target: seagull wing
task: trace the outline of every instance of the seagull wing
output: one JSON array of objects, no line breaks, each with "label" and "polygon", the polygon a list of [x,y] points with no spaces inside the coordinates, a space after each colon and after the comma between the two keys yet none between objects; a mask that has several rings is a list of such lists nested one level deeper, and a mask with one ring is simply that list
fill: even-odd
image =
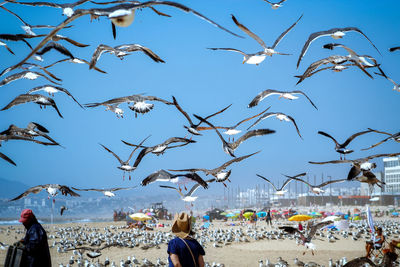
[{"label": "seagull wing", "polygon": [[231,106],[233,104],[231,104],[226,107],[222,109],[221,110],[214,113],[205,117],[204,119],[207,120],[210,118],[215,116],[223,112]]},{"label": "seagull wing", "polygon": [[[202,179],[197,173],[192,172],[190,173],[185,174],[181,175],[177,175],[179,176],[183,176],[198,183],[200,185],[206,189],[208,188],[208,186],[207,182]],[[190,193],[189,195],[191,195]]]},{"label": "seagull wing", "polygon": [[371,40],[359,29],[356,27],[346,27],[341,29],[343,30],[341,31],[347,32],[351,31],[355,31],[363,35],[371,44],[378,52],[380,54],[381,54],[377,47],[373,44]]},{"label": "seagull wing", "polygon": [[151,101],[158,101],[163,103],[167,105],[174,105],[174,103],[168,101],[161,98],[160,98],[153,96],[141,96],[145,99]]},{"label": "seagull wing", "polygon": [[164,170],[159,170],[149,175],[145,178],[142,180],[141,185],[144,186],[148,185],[149,184],[157,181],[158,179],[163,180],[168,180],[172,178],[172,174]]},{"label": "seagull wing", "polygon": [[256,130],[252,130],[247,132],[243,135],[237,140],[235,142],[231,143],[231,148],[235,150],[240,144],[249,138],[256,136],[260,136],[270,134],[275,133],[275,130],[267,129],[258,129]]},{"label": "seagull wing", "polygon": [[269,112],[264,114],[260,117],[249,127],[246,129],[248,130],[259,123],[261,121],[264,119],[266,119],[272,116],[275,116],[279,113]]},{"label": "seagull wing", "polygon": [[90,69],[94,68],[98,60],[99,60],[102,53],[107,52],[111,52],[111,51],[115,52],[116,50],[112,47],[102,44],[100,44],[96,49],[93,54],[89,65],[89,69]]},{"label": "seagull wing", "polygon": [[28,71],[22,71],[24,72],[16,73],[7,77],[0,82],[0,86],[2,86],[19,79],[23,78],[26,73],[28,73]]},{"label": "seagull wing", "polygon": [[342,145],[346,147],[353,139],[361,135],[371,132],[371,130],[366,130],[368,131],[364,131],[356,133],[349,137]]},{"label": "seagull wing", "polygon": [[301,235],[303,235],[297,228],[290,226],[279,226],[278,228],[290,234],[294,234],[297,233]]},{"label": "seagull wing", "polygon": [[297,64],[297,69],[299,66],[300,62],[302,58],[306,53],[311,43],[317,39],[324,36],[328,36],[335,32],[331,30],[327,30],[329,31],[323,31],[312,33],[307,40],[304,45],[298,59]]},{"label": "seagull wing", "polygon": [[137,167],[141,161],[144,156],[149,153],[151,153],[154,149],[154,147],[146,147],[148,148],[143,148],[138,155],[134,163],[133,167]]},{"label": "seagull wing", "polygon": [[359,164],[355,163],[354,163],[349,172],[347,178],[347,180],[351,181],[352,180],[358,176],[361,172],[361,169]]},{"label": "seagull wing", "polygon": [[367,264],[371,266],[376,267],[377,265],[368,258],[366,257],[358,257],[346,263],[343,267],[354,267],[365,266]]},{"label": "seagull wing", "polygon": [[244,52],[238,49],[230,48],[206,48],[208,49],[216,51],[217,50],[223,50],[227,51],[236,52],[242,54],[243,56],[247,56],[249,55]]},{"label": "seagull wing", "polygon": [[269,96],[274,95],[280,95],[284,92],[272,89],[268,89],[261,92],[248,104],[248,108],[251,108],[258,105],[261,101]]},{"label": "seagull wing", "polygon": [[318,108],[316,106],[308,96],[303,92],[299,90],[295,91],[292,91],[292,93],[296,94],[300,94],[306,97],[310,103],[314,106],[314,108],[318,110]]},{"label": "seagull wing", "polygon": [[187,196],[192,196],[195,191],[202,185],[198,183],[197,183],[184,195]]},{"label": "seagull wing", "polygon": [[81,196],[72,190],[67,186],[63,185],[59,185],[58,188],[61,191],[62,195],[67,196],[69,194],[70,196],[79,197]]},{"label": "seagull wing", "polygon": [[187,113],[181,108],[176,99],[173,95],[172,98],[173,96],[173,103],[178,110],[185,116],[188,121],[190,125],[193,125],[193,123],[191,119]]},{"label": "seagull wing", "polygon": [[131,187],[116,188],[111,188],[108,190],[113,192],[114,191],[126,190],[130,190],[135,188],[138,186],[133,186]]},{"label": "seagull wing", "polygon": [[347,163],[352,163],[355,161],[353,160],[331,160],[333,161],[317,162],[309,161],[310,164],[332,164]]},{"label": "seagull wing", "polygon": [[10,201],[14,201],[22,198],[26,196],[31,193],[36,194],[43,190],[44,189],[48,186],[48,184],[46,185],[40,185],[32,187],[26,190],[25,192],[18,196],[10,200]]},{"label": "seagull wing", "polygon": [[241,124],[252,119],[257,117],[261,115],[270,109],[271,106],[261,112],[255,115],[248,118],[242,120],[232,127],[230,128],[236,128]]},{"label": "seagull wing", "polygon": [[66,41],[75,46],[80,47],[86,47],[90,45],[83,44],[76,41],[67,37],[59,35],[55,35],[53,38],[53,40],[58,41],[60,39]]},{"label": "seagull wing", "polygon": [[319,229],[330,224],[332,224],[332,221],[327,221],[325,222],[321,222],[313,225],[310,230],[308,234],[306,239],[309,243],[313,237],[318,229]]},{"label": "seagull wing", "polygon": [[138,146],[135,147],[131,153],[127,161],[129,162],[131,159],[135,151],[140,147],[141,147],[141,145],[152,135],[150,135],[148,136],[141,141]]},{"label": "seagull wing", "polygon": [[272,185],[273,189],[274,188],[277,192],[278,190],[272,182],[266,178],[258,174],[256,174],[257,176],[263,179]]},{"label": "seagull wing", "polygon": [[206,123],[207,124],[214,129],[219,137],[223,143],[228,144],[221,134],[216,128],[215,126],[203,118],[195,114],[193,115],[202,122]]},{"label": "seagull wing", "polygon": [[363,150],[368,150],[377,146],[387,141],[393,137],[390,137],[392,136],[388,137],[375,144],[374,144],[367,148],[361,149],[361,150],[365,151]]},{"label": "seagull wing", "polygon": [[[165,61],[163,60],[156,54],[150,49],[146,47],[136,44],[132,44],[130,45],[124,45],[115,47],[115,49],[120,50],[124,50],[128,52],[138,51],[142,51],[154,61],[158,63],[160,62],[165,63]],[[122,48],[123,47],[125,48]]]},{"label": "seagull wing", "polygon": [[35,101],[40,95],[39,95],[22,94],[18,96],[13,100],[6,106],[1,110],[6,110],[12,107],[17,105],[22,104],[29,102]]},{"label": "seagull wing", "polygon": [[93,188],[85,189],[81,189],[73,187],[70,187],[74,190],[81,191],[93,191],[102,192],[106,190],[104,189],[99,189]]},{"label": "seagull wing", "polygon": [[304,180],[298,178],[285,175],[283,175],[289,178],[293,178],[292,179],[297,181],[302,182],[311,188],[313,188],[313,186],[308,182]]},{"label": "seagull wing", "polygon": [[106,147],[104,145],[100,144],[104,149],[110,153],[118,160],[120,164],[121,164],[125,163],[120,159],[118,155],[117,155],[112,151]]},{"label": "seagull wing", "polygon": [[400,45],[399,47],[395,47],[389,48],[389,51],[392,52],[399,50],[400,50]]},{"label": "seagull wing", "polygon": [[129,146],[139,147],[142,148],[146,148],[146,146],[141,146],[130,143],[123,140],[120,141]]},{"label": "seagull wing", "polygon": [[239,162],[258,153],[261,151],[256,151],[258,152],[253,153],[243,156],[235,158],[226,162],[219,167],[215,169],[219,170],[224,170],[233,163]]},{"label": "seagull wing", "polygon": [[10,2],[23,5],[36,6],[45,6],[59,8],[63,7],[61,5],[57,3],[45,2],[18,2],[12,1]]},{"label": "seagull wing", "polygon": [[318,134],[325,136],[331,139],[335,142],[335,144],[339,146],[340,145],[336,140],[335,138],[334,138],[330,135],[329,134],[322,131],[318,131]]},{"label": "seagull wing", "polygon": [[60,44],[59,44],[55,42],[50,42],[39,51],[35,53],[38,55],[42,55],[53,49],[54,49],[63,54],[73,59],[74,57],[70,51]]},{"label": "seagull wing", "polygon": [[282,191],[293,179],[294,178],[288,178],[283,184],[279,190],[277,191]]},{"label": "seagull wing", "polygon": [[380,157],[395,157],[399,155],[400,155],[400,151],[399,153],[382,154],[378,154],[369,156],[365,158],[364,159],[368,160]]},{"label": "seagull wing", "polygon": [[338,179],[340,180],[335,180],[327,181],[323,183],[322,183],[318,186],[317,187],[321,188],[333,183],[340,183],[348,180],[346,179]]},{"label": "seagull wing", "polygon": [[370,130],[374,132],[387,135],[391,136],[393,135],[387,132],[380,131],[369,128],[367,129]]},{"label": "seagull wing", "polygon": [[162,144],[167,145],[174,143],[178,143],[180,142],[185,143],[182,145],[185,145],[189,143],[196,143],[196,141],[190,139],[178,137],[174,137],[170,138],[163,142]]},{"label": "seagull wing", "polygon": [[303,139],[301,135],[298,127],[293,117],[292,117],[288,115],[286,115],[289,119],[294,125],[298,134],[301,139]]},{"label": "seagull wing", "polygon": [[16,163],[7,156],[4,154],[0,152],[0,158],[1,158],[14,165],[15,167],[16,165]]},{"label": "seagull wing", "polygon": [[[183,198],[185,196],[176,188],[171,186],[159,185],[159,187],[173,189],[177,191]],[[195,187],[197,185],[196,183]]]},{"label": "seagull wing", "polygon": [[[275,41],[271,48],[274,49],[279,43],[288,32],[295,26],[302,17],[304,15],[301,15],[298,20],[282,33]],[[281,2],[283,2],[282,0]]]},{"label": "seagull wing", "polygon": [[54,100],[48,97],[45,98],[51,103],[51,105],[57,112],[60,117],[63,118],[63,117],[58,108]]},{"label": "seagull wing", "polygon": [[267,48],[266,45],[262,39],[252,32],[246,27],[237,21],[237,19],[232,14],[232,19],[234,22],[238,27],[252,38],[258,42],[262,47],[266,49]]}]

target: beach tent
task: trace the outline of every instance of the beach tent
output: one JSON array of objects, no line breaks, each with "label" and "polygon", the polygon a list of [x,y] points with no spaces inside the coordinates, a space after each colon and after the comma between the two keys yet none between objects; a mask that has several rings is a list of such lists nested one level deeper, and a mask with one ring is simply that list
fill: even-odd
[{"label": "beach tent", "polygon": [[137,221],[143,221],[149,220],[153,219],[149,216],[143,213],[135,213],[128,216],[130,217],[130,218]]},{"label": "beach tent", "polygon": [[288,220],[291,221],[305,221],[311,219],[312,219],[312,217],[308,215],[304,215],[300,214],[299,215],[295,215],[289,218]]}]

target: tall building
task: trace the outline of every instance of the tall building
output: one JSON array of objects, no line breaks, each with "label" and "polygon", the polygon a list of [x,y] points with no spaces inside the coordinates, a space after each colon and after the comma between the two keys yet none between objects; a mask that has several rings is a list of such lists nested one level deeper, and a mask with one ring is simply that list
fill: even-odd
[{"label": "tall building", "polygon": [[385,192],[388,193],[400,193],[400,157],[392,157],[388,158],[383,158],[384,166],[384,174],[386,186],[385,187]]}]

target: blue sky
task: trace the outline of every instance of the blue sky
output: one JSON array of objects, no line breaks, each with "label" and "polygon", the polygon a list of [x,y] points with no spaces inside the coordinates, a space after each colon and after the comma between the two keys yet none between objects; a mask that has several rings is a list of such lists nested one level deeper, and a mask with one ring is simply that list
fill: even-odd
[{"label": "blue sky", "polygon": [[[308,160],[320,161],[339,159],[332,141],[317,134],[319,130],[326,131],[342,142],[352,134],[370,127],[394,133],[399,131],[398,105],[400,93],[392,91],[392,84],[379,76],[372,80],[355,68],[340,73],[322,72],[295,86],[297,79],[292,76],[302,74],[310,63],[333,54],[346,55],[344,49],[324,50],[321,45],[335,41],[329,37],[321,38],[312,43],[298,70],[296,64],[301,48],[311,33],[336,27],[358,26],[382,52],[380,56],[367,40],[357,33],[349,33],[339,42],[350,47],[360,54],[375,56],[385,72],[396,81],[400,82],[400,52],[389,53],[387,48],[400,45],[398,12],[400,5],[399,1],[387,1],[383,4],[376,1],[298,1],[288,0],[279,10],[272,10],[269,5],[261,0],[187,1],[178,1],[194,9],[238,34],[244,35],[231,20],[230,14],[234,14],[239,21],[261,37],[269,45],[303,13],[303,18],[279,44],[276,50],[293,56],[272,56],[258,66],[242,64],[242,56],[237,53],[207,50],[206,47],[233,47],[250,53],[262,50],[259,44],[249,37],[241,39],[224,32],[194,16],[169,7],[158,7],[160,11],[170,14],[172,18],[161,17],[148,9],[137,12],[135,20],[129,28],[117,28],[117,39],[113,41],[109,19],[103,18],[91,22],[88,16],[73,21],[74,26],[59,33],[91,46],[84,48],[77,48],[65,42],[61,42],[77,57],[89,60],[97,45],[106,44],[112,46],[135,43],[147,46],[165,60],[166,64],[157,64],[141,53],[135,53],[120,60],[112,55],[103,55],[96,65],[109,73],[104,75],[90,69],[85,65],[62,63],[50,70],[63,79],[62,86],[67,89],[82,103],[98,102],[121,96],[144,93],[170,100],[173,94],[189,114],[207,115],[233,103],[226,112],[212,120],[217,125],[231,125],[244,118],[256,114],[271,105],[270,111],[281,111],[295,118],[305,140],[300,139],[292,125],[273,119],[264,120],[256,127],[275,129],[277,134],[247,140],[235,152],[239,156],[261,150],[259,154],[233,166],[230,186],[250,187],[261,183],[256,172],[282,184],[281,173],[294,175],[303,172],[319,176],[323,173],[339,179],[347,176],[349,164],[317,166],[309,165]],[[162,156],[147,155],[133,174],[133,181],[124,180],[116,159],[97,143],[103,144],[125,159],[132,150],[119,140],[137,143],[148,135],[152,135],[145,144],[155,145],[173,136],[183,137],[187,134],[183,126],[187,121],[173,106],[156,103],[153,112],[136,117],[124,104],[125,118],[119,119],[102,107],[83,110],[66,95],[58,94],[54,98],[65,119],[59,118],[56,112],[50,108],[41,111],[36,104],[21,105],[0,113],[0,128],[5,129],[12,123],[22,127],[31,121],[38,122],[50,130],[50,136],[67,148],[46,147],[31,143],[12,141],[3,144],[0,151],[13,159],[19,167],[0,161],[1,177],[32,185],[48,183],[57,183],[80,187],[132,186],[157,169],[200,167],[214,168],[231,158],[221,150],[221,143],[214,131],[204,132],[203,136],[195,138],[196,144],[168,151]],[[31,24],[59,24],[64,18],[60,10],[46,7],[37,8],[9,4],[5,6],[18,14]],[[270,97],[251,110],[246,107],[255,95],[268,88],[280,90],[303,90],[317,106],[318,110],[314,109],[305,98],[292,101]],[[398,152],[398,144],[389,142],[365,153],[359,150],[383,139],[380,135],[372,133],[356,139],[349,147],[357,151],[348,158],[364,157],[372,154]],[[34,87],[48,82],[40,78],[34,81],[19,80],[0,88],[0,106],[5,106],[15,97]],[[13,65],[30,51],[23,42],[7,42],[17,56],[10,55],[2,46],[0,69]],[[0,33],[23,33],[18,20],[0,9]],[[156,183],[128,194],[152,194],[161,190]],[[46,65],[65,57],[55,52],[44,55]],[[215,184],[209,189],[214,193],[223,193],[223,185]],[[37,44],[39,40],[30,40],[31,45]],[[199,195],[208,193],[199,189]],[[380,159],[378,169],[383,169]],[[251,125],[244,124],[242,130]]]}]

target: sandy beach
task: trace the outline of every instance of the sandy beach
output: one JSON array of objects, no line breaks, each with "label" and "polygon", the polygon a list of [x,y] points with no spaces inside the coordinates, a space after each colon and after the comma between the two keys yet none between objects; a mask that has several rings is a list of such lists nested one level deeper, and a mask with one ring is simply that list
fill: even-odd
[{"label": "sandy beach", "polygon": [[[233,242],[229,245],[218,247],[214,247],[212,242],[206,243],[205,248],[206,254],[205,261],[211,263],[213,262],[222,263],[226,266],[259,266],[259,259],[264,261],[268,258],[273,264],[279,256],[293,265],[293,259],[297,257],[304,262],[312,261],[322,265],[328,266],[329,258],[335,262],[345,256],[348,260],[366,254],[364,249],[365,243],[364,239],[354,241],[350,238],[346,239],[342,238],[333,243],[328,242],[327,239],[313,241],[317,248],[314,257],[309,250],[304,256],[305,247],[301,246],[297,246],[294,240],[256,240],[249,238],[249,242]],[[158,249],[155,247],[144,250],[140,247],[130,248],[125,248],[113,247],[102,250],[102,256],[99,257],[100,262],[104,262],[106,257],[115,262],[118,267],[121,259],[126,260],[128,256],[134,256],[141,262],[145,257],[154,263],[159,257],[165,262],[167,258],[167,244],[161,244]],[[15,225],[11,231],[6,231],[12,226],[4,226],[0,227],[0,239],[2,243],[11,244],[24,237],[24,229],[22,225]],[[104,232],[103,228],[111,225],[120,226],[124,226],[125,222],[104,222],[102,223],[71,224],[49,225],[44,225],[48,232],[48,236],[55,235],[55,231],[60,227],[72,227],[76,226],[91,227],[95,227]],[[53,266],[60,266],[61,263],[66,265],[73,254],[71,250],[65,253],[58,253],[56,246],[50,248]],[[241,226],[228,226],[226,223],[217,221],[212,223],[209,229],[235,229],[242,228],[243,232],[247,231],[249,225]],[[262,231],[264,227],[269,231],[277,228],[266,226],[265,222],[260,222],[257,226],[258,230]],[[6,254],[6,250],[0,250],[0,262],[2,267]],[[170,227],[158,228],[152,231],[170,231]],[[59,237],[54,239],[50,238],[49,243],[50,247],[55,242],[59,241]],[[129,231],[129,229],[117,229],[113,231]],[[167,224],[173,223],[170,221],[163,222]]]}]

